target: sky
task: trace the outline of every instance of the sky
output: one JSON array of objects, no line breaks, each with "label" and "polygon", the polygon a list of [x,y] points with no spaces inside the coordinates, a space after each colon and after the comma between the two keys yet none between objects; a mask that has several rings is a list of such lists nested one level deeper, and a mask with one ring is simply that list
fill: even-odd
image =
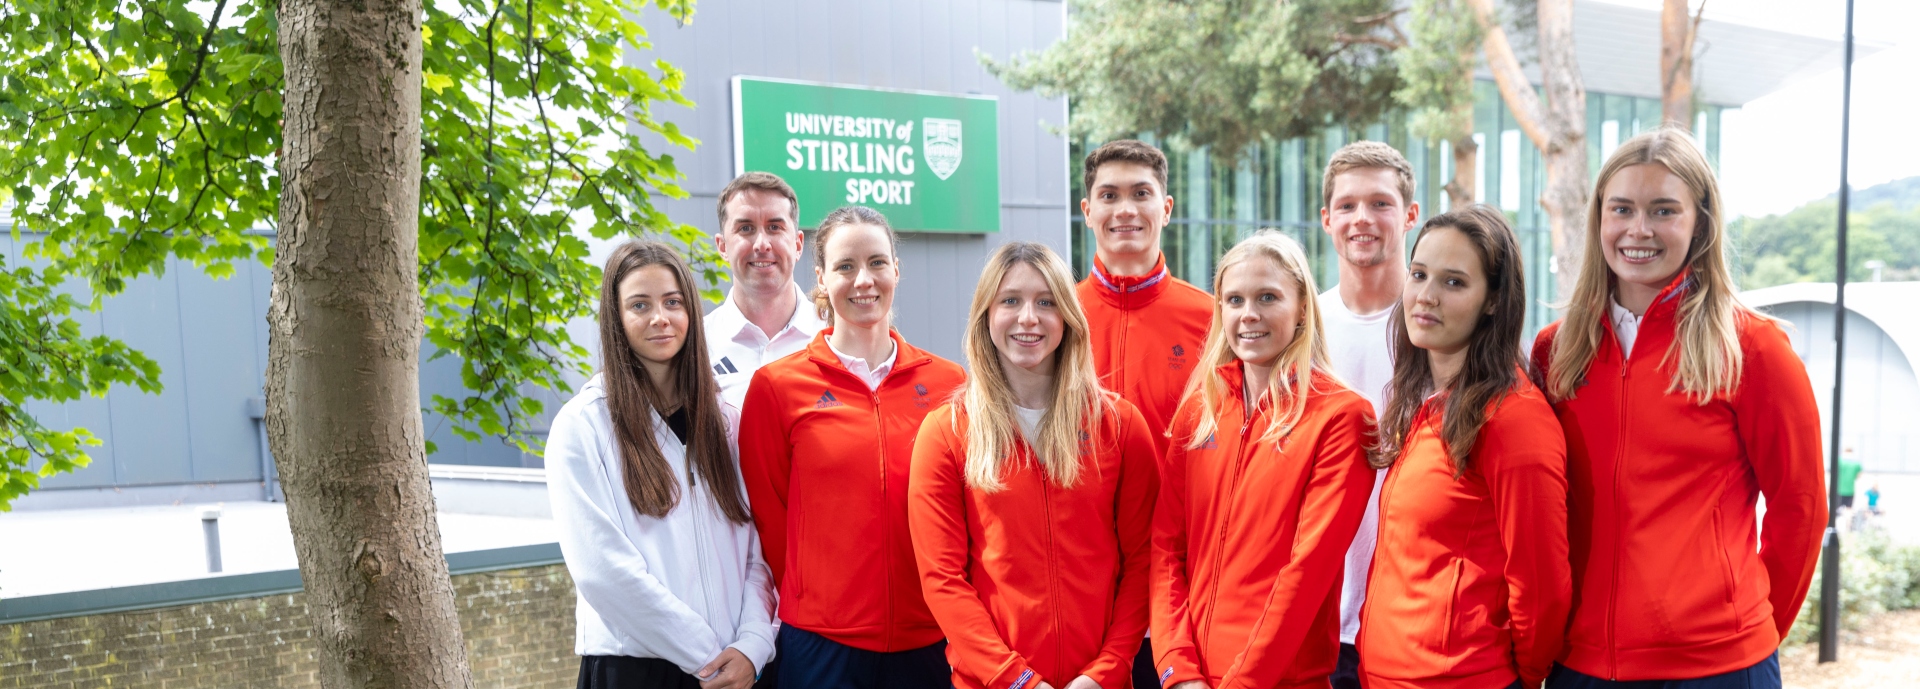
[{"label": "sky", "polygon": [[[1729,215],[1753,216],[1784,213],[1806,202],[1833,194],[1839,186],[1841,65],[1837,58],[1831,71],[1789,85],[1723,116],[1721,181]],[[1885,47],[1880,52],[1854,61],[1849,177],[1854,190],[1920,174],[1920,37],[1912,36],[1920,26],[1920,0],[1855,0],[1855,40]],[[1846,0],[1707,0],[1705,18],[1838,40],[1843,39]],[[1609,3],[1658,10],[1661,0],[1601,0]]]}]

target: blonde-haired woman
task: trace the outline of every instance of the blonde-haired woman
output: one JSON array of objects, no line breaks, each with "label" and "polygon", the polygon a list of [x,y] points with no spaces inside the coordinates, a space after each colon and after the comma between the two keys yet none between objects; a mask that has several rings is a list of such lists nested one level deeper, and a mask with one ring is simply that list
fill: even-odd
[{"label": "blonde-haired woman", "polygon": [[[1724,256],[1725,236],[1719,189],[1703,153],[1684,132],[1664,128],[1625,141],[1602,167],[1590,207],[1585,255],[1565,319],[1541,331],[1533,349],[1534,372],[1565,430],[1568,454],[1569,516],[1575,603],[1562,662],[1547,682],[1550,687],[1608,687],[1639,680],[1667,681],[1668,688],[1781,686],[1776,650],[1800,608],[1811,579],[1825,516],[1818,414],[1804,367],[1776,322],[1739,304]],[[1765,528],[1756,529],[1756,499],[1766,496]]]},{"label": "blonde-haired woman", "polygon": [[925,598],[948,638],[953,686],[961,689],[1059,687],[1066,689],[1129,687],[1131,663],[1147,625],[1148,540],[1155,487],[1155,445],[1138,409],[1100,388],[1093,366],[1087,323],[1065,262],[1043,244],[1013,243],[1001,247],[990,259],[973,297],[965,345],[971,375],[961,394],[926,417],[916,443],[909,493],[909,519]]},{"label": "blonde-haired woman", "polygon": [[1210,368],[1198,370],[1174,418],[1154,523],[1152,585],[1153,646],[1162,683],[1170,687],[1327,687],[1339,651],[1339,597],[1346,553],[1364,513],[1375,478],[1366,456],[1374,425],[1370,403],[1332,376],[1308,262],[1296,241],[1266,230],[1239,243],[1222,258],[1214,280],[1215,310],[1201,361]]}]

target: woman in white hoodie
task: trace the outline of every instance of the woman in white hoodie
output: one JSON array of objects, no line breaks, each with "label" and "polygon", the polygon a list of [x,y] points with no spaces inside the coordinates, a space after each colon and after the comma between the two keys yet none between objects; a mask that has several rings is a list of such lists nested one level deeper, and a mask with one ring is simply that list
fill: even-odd
[{"label": "woman in white hoodie", "polygon": [[632,241],[618,247],[604,268],[599,317],[602,369],[561,409],[551,427],[545,454],[551,502],[562,551],[578,592],[576,651],[582,657],[579,688],[746,689],[774,653],[773,595],[736,463],[732,411],[721,399],[702,345],[701,314],[691,273],[675,251],[657,242]]}]

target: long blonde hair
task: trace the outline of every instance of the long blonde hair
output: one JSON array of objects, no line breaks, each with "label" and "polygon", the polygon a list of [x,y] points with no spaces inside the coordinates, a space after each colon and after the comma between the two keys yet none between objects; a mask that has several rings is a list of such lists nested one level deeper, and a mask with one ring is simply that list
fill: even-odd
[{"label": "long blonde hair", "polygon": [[1733,392],[1742,376],[1743,356],[1738,334],[1738,320],[1748,317],[1767,318],[1739,303],[1724,254],[1725,234],[1721,198],[1714,174],[1703,152],[1684,131],[1665,127],[1633,137],[1621,145],[1601,168],[1589,206],[1584,258],[1565,318],[1553,340],[1549,369],[1542,388],[1555,402],[1573,397],[1599,350],[1614,279],[1601,246],[1601,221],[1606,202],[1605,189],[1616,173],[1627,167],[1645,164],[1660,164],[1686,184],[1695,197],[1697,218],[1684,268],[1689,283],[1680,290],[1675,339],[1661,358],[1661,368],[1677,361],[1667,393],[1681,392],[1698,405]]},{"label": "long blonde hair", "polygon": [[1303,250],[1297,242],[1273,229],[1264,229],[1235,245],[1220,260],[1214,278],[1215,307],[1199,366],[1188,383],[1181,399],[1198,396],[1203,412],[1191,438],[1185,440],[1188,448],[1197,448],[1217,430],[1215,417],[1229,391],[1217,368],[1237,360],[1229,344],[1220,296],[1225,271],[1255,257],[1271,261],[1292,279],[1303,320],[1292,341],[1280,352],[1266,390],[1258,399],[1270,399],[1281,411],[1259,440],[1279,442],[1305,414],[1306,399],[1317,371],[1334,380],[1316,297],[1317,291]]},{"label": "long blonde hair", "polygon": [[990,311],[1005,277],[1014,266],[1022,264],[1033,267],[1047,283],[1063,323],[1063,335],[1056,351],[1050,402],[1031,442],[1038,465],[1057,486],[1072,487],[1080,481],[1082,439],[1098,422],[1109,403],[1094,366],[1087,318],[1077,299],[1069,267],[1057,254],[1041,243],[1014,242],[1001,246],[988,260],[973,296],[964,346],[970,374],[966,385],[958,392],[958,405],[967,414],[965,476],[970,487],[986,492],[1001,491],[1007,462],[1015,450],[1018,427],[1014,412],[1013,394],[989,331]]}]

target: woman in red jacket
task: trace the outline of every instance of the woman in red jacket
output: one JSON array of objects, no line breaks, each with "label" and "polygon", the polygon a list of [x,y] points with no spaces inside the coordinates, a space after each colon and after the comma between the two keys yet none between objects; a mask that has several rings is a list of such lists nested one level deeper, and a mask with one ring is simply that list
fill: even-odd
[{"label": "woman in red jacket", "polygon": [[1357,643],[1362,683],[1371,689],[1538,687],[1561,652],[1570,601],[1564,440],[1552,408],[1523,374],[1522,333],[1528,303],[1518,242],[1499,210],[1476,204],[1429,219],[1414,242],[1408,282],[1391,321],[1395,366],[1374,465],[1390,469],[1380,496],[1380,529]]},{"label": "woman in red jacket", "polygon": [[959,366],[909,345],[891,327],[891,307],[899,275],[895,235],[879,212],[863,207],[847,207],[831,212],[814,235],[818,303],[830,321],[807,348],[758,369],[748,389],[740,427],[741,464],[755,522],[774,581],[778,583],[780,629],[776,637],[778,680],[784,687],[805,688],[947,687],[948,668],[942,650],[942,634],[921,594],[907,527],[907,483],[915,433],[931,407],[965,380]]},{"label": "woman in red jacket", "polygon": [[1214,280],[1215,311],[1200,362],[1207,368],[1191,382],[1172,423],[1171,447],[1161,470],[1162,485],[1154,522],[1152,585],[1153,648],[1162,683],[1176,689],[1204,687],[1327,687],[1339,650],[1339,597],[1346,553],[1361,520],[1375,480],[1364,451],[1373,432],[1372,405],[1331,376],[1309,264],[1297,243],[1277,233],[1263,232],[1241,242],[1223,257]]},{"label": "woman in red jacket", "polygon": [[1148,540],[1156,480],[1154,442],[1138,409],[1098,386],[1087,328],[1066,263],[1042,244],[1018,242],[1004,245],[990,257],[972,301],[965,345],[971,376],[960,394],[925,418],[914,451],[909,518],[924,595],[948,638],[953,686],[962,689],[1123,689],[1130,686],[1131,664],[1147,626]]},{"label": "woman in red jacket", "polygon": [[[1635,137],[1620,146],[1602,167],[1589,210],[1585,256],[1565,319],[1538,334],[1533,351],[1535,372],[1564,429],[1569,457],[1570,531],[1575,600],[1565,653],[1549,687],[1607,687],[1638,680],[1667,680],[1666,688],[1777,687],[1781,684],[1775,651],[1799,610],[1810,583],[1826,515],[1818,414],[1805,368],[1775,320],[1740,305],[1726,264],[1721,196],[1705,156],[1683,131],[1662,129]],[[1756,529],[1756,499],[1766,500],[1765,523]]]}]

